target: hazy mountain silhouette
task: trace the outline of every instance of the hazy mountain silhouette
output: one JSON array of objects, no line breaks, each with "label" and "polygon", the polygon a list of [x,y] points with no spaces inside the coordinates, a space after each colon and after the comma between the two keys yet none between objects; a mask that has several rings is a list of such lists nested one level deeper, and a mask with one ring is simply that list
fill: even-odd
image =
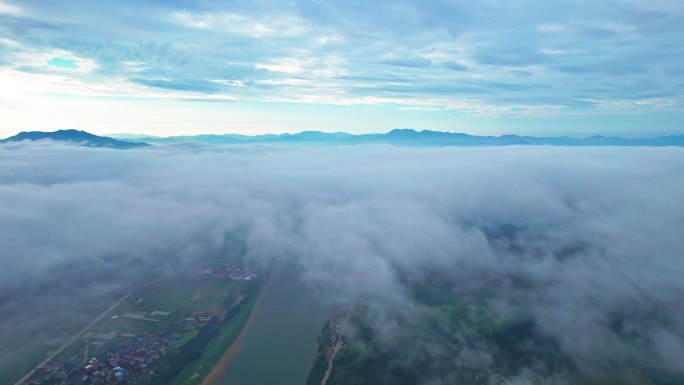
[{"label": "hazy mountain silhouette", "polygon": [[306,131],[294,134],[241,135],[237,134],[157,137],[141,137],[137,135],[128,138],[123,134],[116,135],[124,140],[141,140],[152,143],[175,143],[192,141],[196,142],[226,144],[251,143],[281,143],[342,144],[379,143],[413,145],[446,146],[493,146],[526,145],[581,146],[684,146],[684,135],[633,138],[617,137],[594,136],[582,138],[565,136],[561,137],[545,137],[512,135],[492,136],[482,136],[459,133],[443,132],[426,130],[418,131],[411,129],[395,129],[387,133],[381,134],[351,134],[343,132],[330,133],[315,131]]},{"label": "hazy mountain silhouette", "polygon": [[50,140],[71,143],[77,145],[91,147],[102,147],[120,149],[126,149],[149,146],[149,143],[119,140],[108,137],[98,136],[84,131],[74,130],[60,130],[52,132],[34,131],[25,131],[1,141],[1,143],[25,141]]}]

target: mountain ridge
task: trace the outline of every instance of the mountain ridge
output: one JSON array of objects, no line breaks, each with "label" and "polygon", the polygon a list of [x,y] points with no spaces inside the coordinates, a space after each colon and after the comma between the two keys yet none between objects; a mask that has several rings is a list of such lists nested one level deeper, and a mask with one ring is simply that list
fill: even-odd
[{"label": "mountain ridge", "polygon": [[361,144],[368,143],[429,146],[459,146],[463,147],[484,146],[535,145],[568,146],[643,146],[660,147],[669,146],[684,147],[684,135],[672,135],[653,137],[625,137],[596,135],[587,137],[578,137],[562,136],[558,137],[526,136],[511,134],[496,136],[483,136],[460,133],[426,130],[419,131],[409,128],[397,128],[385,133],[355,134],[344,132],[303,131],[298,133],[248,135],[240,134],[207,134],[161,137],[136,134],[113,134],[116,138],[95,135],[81,130],[59,130],[51,132],[39,131],[25,131],[0,141],[0,143],[16,142],[27,140],[52,140],[90,147],[98,147],[126,149],[150,146],[150,143],[163,144],[194,142],[213,144],[276,144],[280,143],[321,144]]},{"label": "mountain ridge", "polygon": [[[440,146],[493,146],[526,145],[581,146],[671,146],[684,147],[684,135],[672,135],[653,137],[624,137],[595,135],[587,137],[576,137],[564,136],[558,137],[524,136],[518,135],[484,136],[459,133],[425,130],[418,131],[410,128],[397,128],[386,133],[354,134],[343,132],[302,131],[298,133],[249,135],[237,134],[205,134],[162,137],[144,136],[135,135],[135,139],[151,143],[171,143],[194,142],[222,144],[275,143],[347,144],[378,143],[394,144]],[[132,140],[121,133],[118,137],[122,140]]]},{"label": "mountain ridge", "polygon": [[104,136],[99,136],[80,130],[69,129],[67,130],[59,130],[50,132],[44,131],[24,131],[0,141],[0,143],[5,143],[25,141],[54,140],[52,141],[64,142],[76,145],[88,147],[98,147],[120,149],[129,149],[150,146],[150,144],[144,142],[125,140],[120,140]]}]

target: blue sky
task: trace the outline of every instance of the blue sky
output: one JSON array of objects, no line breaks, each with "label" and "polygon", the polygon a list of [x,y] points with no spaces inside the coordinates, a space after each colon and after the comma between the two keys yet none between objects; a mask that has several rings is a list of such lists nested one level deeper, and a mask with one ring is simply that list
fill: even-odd
[{"label": "blue sky", "polygon": [[160,135],[211,133],[274,133],[307,130],[362,132],[379,132],[401,127],[487,134],[583,135],[606,134],[634,136],[684,133],[684,2],[680,0],[530,1],[354,1],[77,1],[60,2],[0,0],[0,136],[7,136],[23,130],[82,129],[97,133],[127,132]]}]

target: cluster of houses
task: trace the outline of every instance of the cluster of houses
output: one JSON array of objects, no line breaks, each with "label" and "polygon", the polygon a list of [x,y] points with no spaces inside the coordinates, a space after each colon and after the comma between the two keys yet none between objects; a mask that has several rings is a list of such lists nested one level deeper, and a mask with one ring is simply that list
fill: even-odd
[{"label": "cluster of houses", "polygon": [[51,378],[57,379],[59,383],[67,385],[112,385],[138,378],[149,376],[153,374],[152,364],[170,349],[175,349],[181,345],[180,341],[174,338],[158,338],[148,335],[142,335],[135,338],[131,343],[117,348],[107,353],[102,359],[94,358],[90,359],[86,365],[77,365],[57,359],[51,361],[43,367],[36,371],[32,377],[24,383],[28,385],[39,384]]},{"label": "cluster of houses", "polygon": [[345,320],[342,318],[337,318],[330,321],[330,325],[331,331],[329,339],[329,344],[325,352],[325,357],[327,361],[330,361],[333,357],[336,345],[341,338],[342,334],[342,322]]},{"label": "cluster of houses", "polygon": [[203,278],[215,278],[228,279],[240,281],[248,281],[256,278],[258,274],[255,269],[248,267],[233,267],[229,265],[221,264],[204,264],[190,270],[189,274],[194,277]]},{"label": "cluster of houses", "polygon": [[190,324],[201,325],[205,325],[213,319],[222,315],[225,309],[222,305],[207,305],[200,308],[190,314],[184,318],[184,322]]},{"label": "cluster of houses", "polygon": [[36,369],[30,377],[24,381],[24,384],[30,384],[30,385],[43,383],[42,382],[49,378],[54,378],[58,380],[66,378],[67,374],[68,364],[65,368],[64,362],[60,358],[55,358],[50,361],[42,367]]}]

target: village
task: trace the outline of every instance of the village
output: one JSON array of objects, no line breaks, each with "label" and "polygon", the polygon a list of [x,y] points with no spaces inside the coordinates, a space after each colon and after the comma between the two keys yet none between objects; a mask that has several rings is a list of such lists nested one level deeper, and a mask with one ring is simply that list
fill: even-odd
[{"label": "village", "polygon": [[65,361],[59,358],[53,359],[44,366],[36,371],[25,383],[30,385],[37,384],[42,384],[49,380],[52,384],[75,385],[97,385],[116,384],[132,379],[149,376],[154,372],[153,365],[155,361],[172,349],[178,348],[181,344],[179,340],[174,338],[158,337],[150,335],[134,336],[132,342],[114,349],[100,358],[92,358],[86,362],[74,363],[81,357],[75,356]]},{"label": "village", "polygon": [[[107,385],[124,383],[151,377],[155,372],[155,364],[161,357],[192,339],[203,327],[215,319],[220,321],[225,315],[226,307],[218,301],[223,290],[215,290],[257,278],[255,269],[234,267],[221,264],[204,264],[189,269],[179,276],[187,281],[185,285],[176,285],[168,281],[165,286],[151,286],[129,301],[116,307],[105,320],[100,321],[97,325],[79,336],[76,343],[72,344],[68,354],[64,352],[36,369],[20,385]],[[60,335],[42,343],[46,347],[55,349],[68,338]],[[167,303],[176,306],[162,310],[146,308],[154,303]],[[217,301],[200,303],[191,308],[194,302],[203,301]],[[237,295],[235,301],[240,302],[244,296]],[[179,295],[186,301],[173,300]],[[85,348],[77,347],[77,343],[83,344]]]},{"label": "village", "polygon": [[215,264],[203,264],[188,271],[189,276],[197,278],[213,278],[228,279],[240,281],[248,281],[257,277],[258,275],[255,269],[250,267],[237,267],[225,264],[213,263]]}]

